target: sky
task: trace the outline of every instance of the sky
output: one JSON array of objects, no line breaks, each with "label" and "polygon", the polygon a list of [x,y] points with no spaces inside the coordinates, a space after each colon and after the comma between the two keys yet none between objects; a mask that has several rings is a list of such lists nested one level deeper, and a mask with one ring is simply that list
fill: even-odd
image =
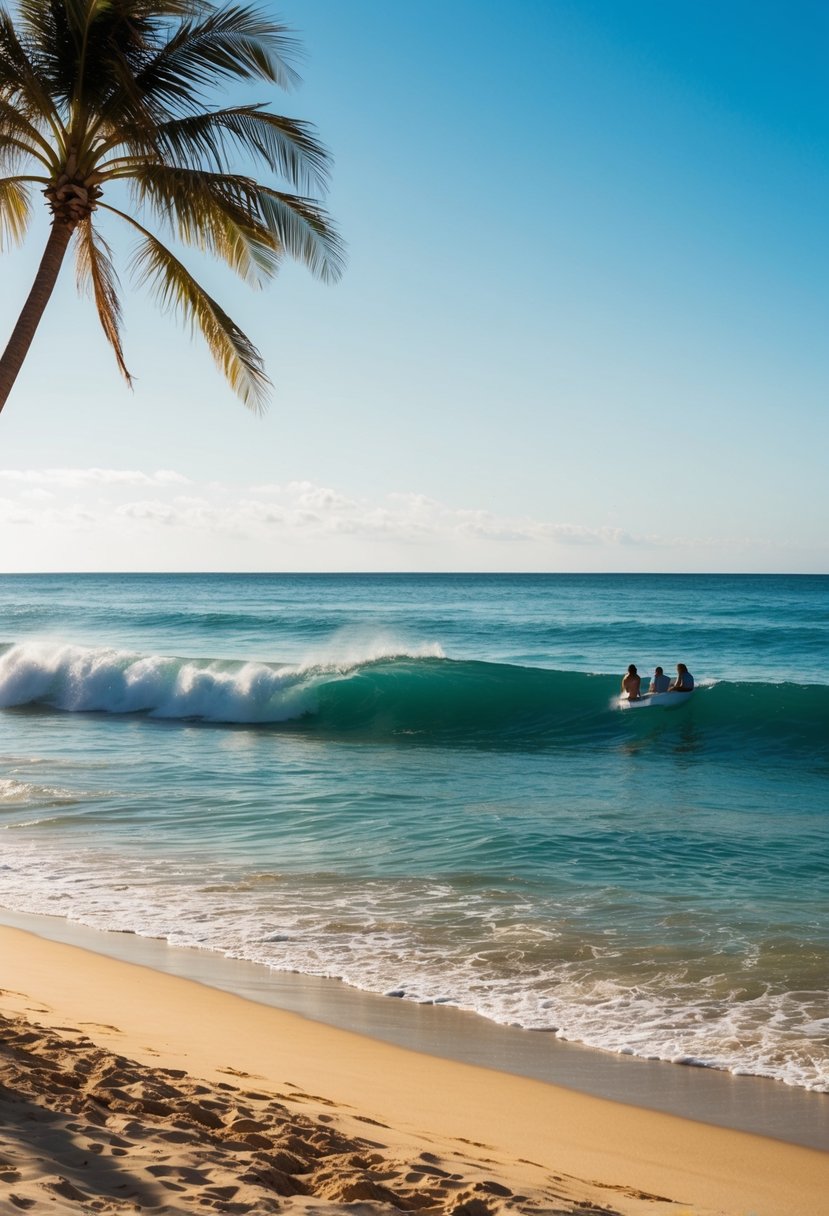
[{"label": "sky", "polygon": [[[202,261],[188,263],[262,351],[276,389],[263,417],[246,411],[222,380],[205,348],[128,282],[129,233],[101,220],[123,275],[126,359],[136,378],[133,392],[121,381],[89,300],[77,297],[72,266],[67,264],[0,423],[0,571],[105,570],[829,572],[829,156],[829,7],[821,0],[423,0],[418,6],[379,0],[266,0],[265,7],[297,30],[304,48],[302,89],[288,95],[261,85],[249,95],[315,124],[335,163],[327,204],[348,244],[348,269],[339,285],[324,285],[293,264],[261,293]],[[41,218],[22,249],[0,257],[0,343],[10,332],[34,274],[47,229]]]}]

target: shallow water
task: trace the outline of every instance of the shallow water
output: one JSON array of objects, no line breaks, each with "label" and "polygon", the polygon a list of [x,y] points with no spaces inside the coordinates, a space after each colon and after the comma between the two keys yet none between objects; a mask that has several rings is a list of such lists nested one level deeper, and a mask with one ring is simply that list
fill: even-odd
[{"label": "shallow water", "polygon": [[[829,1090],[829,864],[829,680],[815,659],[829,652],[829,578],[656,576],[36,576],[0,580],[4,642],[0,649],[0,822],[4,827],[0,899],[5,906],[156,936],[289,970],[337,977],[366,990],[470,1008],[496,1021],[555,1030],[561,1037],[620,1052],[754,1073],[817,1089]],[[614,703],[621,671],[633,660],[644,673],[685,660],[701,685],[687,706],[620,714]]]}]

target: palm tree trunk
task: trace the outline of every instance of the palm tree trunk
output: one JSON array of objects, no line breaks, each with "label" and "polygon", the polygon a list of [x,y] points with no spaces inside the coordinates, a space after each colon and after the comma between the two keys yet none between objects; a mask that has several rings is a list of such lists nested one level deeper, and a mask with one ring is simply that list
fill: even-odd
[{"label": "palm tree trunk", "polygon": [[0,360],[0,412],[5,404],[29,349],[38,325],[55,285],[73,230],[64,223],[53,223],[44,253],[31,290],[10,339]]}]

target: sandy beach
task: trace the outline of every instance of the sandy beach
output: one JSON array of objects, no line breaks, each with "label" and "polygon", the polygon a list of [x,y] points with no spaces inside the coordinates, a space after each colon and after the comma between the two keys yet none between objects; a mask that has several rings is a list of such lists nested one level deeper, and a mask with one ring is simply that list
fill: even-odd
[{"label": "sandy beach", "polygon": [[408,1051],[165,974],[2,927],[2,1058],[0,1062],[0,1210],[37,1212],[212,1211],[222,1212],[427,1210],[473,1216],[499,1212],[733,1214],[819,1213],[829,1186],[829,1154],[631,1107],[522,1078]]},{"label": "sandy beach", "polygon": [[259,3],[255,0],[9,0],[0,10],[0,841],[0,1216],[224,1213],[263,1216],[829,1216],[829,669],[829,615],[827,286],[826,5],[567,0],[556,3]]}]

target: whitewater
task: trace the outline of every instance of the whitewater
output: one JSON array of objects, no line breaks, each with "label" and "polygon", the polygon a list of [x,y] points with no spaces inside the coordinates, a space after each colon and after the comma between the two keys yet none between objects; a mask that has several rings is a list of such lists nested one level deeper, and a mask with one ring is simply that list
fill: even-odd
[{"label": "whitewater", "polygon": [[[829,680],[815,659],[829,652],[829,578],[776,576],[59,576],[5,577],[0,585],[0,823],[0,905],[249,960],[270,969],[326,976],[399,999],[459,1006],[491,1019],[611,1051],[759,1075],[811,1089],[829,1091],[829,798]],[[688,706],[623,715],[614,705],[621,674],[632,660],[644,674],[682,660],[694,671],[699,687]]]}]

